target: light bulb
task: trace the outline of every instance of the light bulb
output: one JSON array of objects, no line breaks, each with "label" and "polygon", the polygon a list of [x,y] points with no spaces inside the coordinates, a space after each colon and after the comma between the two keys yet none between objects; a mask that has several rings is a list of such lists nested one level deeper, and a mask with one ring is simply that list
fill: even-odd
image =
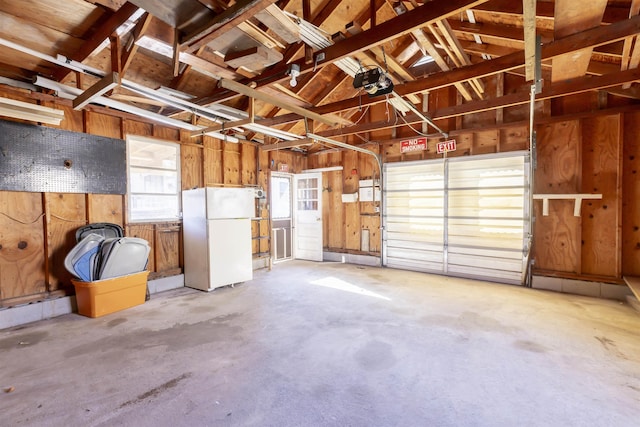
[{"label": "light bulb", "polygon": [[297,83],[296,77],[300,75],[300,66],[297,64],[291,64],[287,72],[291,77],[290,84],[291,87],[296,87]]}]

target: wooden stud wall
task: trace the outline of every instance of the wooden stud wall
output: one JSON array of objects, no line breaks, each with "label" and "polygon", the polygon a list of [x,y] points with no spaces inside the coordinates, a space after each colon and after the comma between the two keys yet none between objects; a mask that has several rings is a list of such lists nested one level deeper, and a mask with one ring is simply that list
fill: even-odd
[{"label": "wooden stud wall", "polygon": [[[539,104],[535,112],[544,120],[536,128],[538,136],[538,169],[535,177],[536,193],[603,193],[603,199],[583,201],[582,217],[573,217],[573,201],[551,201],[549,216],[541,216],[541,202],[534,202],[535,222],[534,258],[537,273],[617,282],[623,275],[640,275],[640,181],[637,177],[640,166],[640,112],[629,108],[615,113],[594,113],[568,119],[550,118],[552,112],[589,111],[598,97],[586,96]],[[285,167],[293,174],[307,168],[343,166],[343,170],[323,173],[324,246],[327,250],[380,256],[380,219],[374,202],[342,203],[342,194],[358,192],[359,180],[378,178],[377,166],[370,156],[352,151],[333,149],[307,156],[286,150],[264,152],[252,144],[234,144],[207,137],[190,138],[187,132],[146,122],[142,119],[97,108],[77,112],[66,106],[47,101],[45,105],[65,109],[65,118],[60,128],[119,138],[132,134],[181,142],[181,177],[183,189],[206,186],[257,186],[269,191],[269,174]],[[125,226],[126,235],[145,238],[153,246],[148,266],[154,277],[178,274],[183,266],[181,223],[127,224],[126,219],[126,197],[115,195],[0,192],[0,305],[8,306],[68,293],[70,276],[63,266],[64,257],[75,243],[75,228],[90,222],[112,222]],[[476,129],[456,129],[464,120],[448,119],[438,123],[457,140],[458,149],[448,156],[460,156],[528,149],[528,132],[523,107],[509,107],[494,116],[486,114],[465,121],[484,127]],[[348,138],[350,143],[363,144],[362,138],[371,140],[365,147],[381,154],[384,163],[438,158],[434,147],[439,138],[428,138],[428,151],[406,154],[400,153],[400,139],[416,136],[407,126]],[[267,200],[258,203],[258,219],[252,222],[254,256],[268,256],[270,228]],[[458,102],[454,91],[438,90],[428,95],[429,111]],[[0,95],[33,102],[27,93],[0,89]],[[374,108],[368,113],[372,121],[381,120],[387,113],[385,108]],[[365,252],[361,246],[363,229],[369,232],[369,250]],[[504,93],[510,93],[511,76],[504,77]]]},{"label": "wooden stud wall", "polygon": [[591,193],[602,194],[602,200],[586,200],[582,202],[581,217],[573,216],[574,201],[570,200],[554,200],[549,203],[549,216],[542,216],[541,202],[535,202],[534,252],[535,270],[540,273],[568,277],[619,282],[623,275],[637,275],[640,271],[638,264],[640,257],[640,212],[636,206],[640,186],[636,177],[638,149],[637,137],[631,132],[637,131],[638,112],[605,114],[546,124],[537,127],[538,143],[538,169],[535,175],[535,193]]},{"label": "wooden stud wall", "polygon": [[[56,193],[33,193],[0,191],[0,307],[10,306],[71,293],[70,275],[64,267],[64,259],[75,243],[75,230],[85,224],[95,222],[110,222],[124,226],[126,236],[145,238],[151,245],[149,261],[150,279],[181,274],[183,264],[182,251],[182,227],[180,222],[146,223],[126,223],[126,196],[116,195]],[[306,167],[306,159],[300,153],[286,152],[263,152],[254,144],[233,144],[207,137],[191,138],[187,132],[151,123],[129,115],[109,112],[99,108],[77,111],[67,106],[47,101],[43,105],[65,109],[65,118],[59,128],[117,138],[135,135],[162,139],[181,143],[181,187],[185,189],[206,186],[258,186],[268,191],[269,174],[283,164],[287,164],[291,173],[299,172]],[[259,220],[252,221],[254,256],[268,256],[270,250],[268,205],[262,201],[259,205]],[[34,103],[27,92],[0,88],[0,95]]]},{"label": "wooden stud wall", "polygon": [[622,194],[622,274],[630,276],[640,276],[640,157],[640,112],[624,113],[623,128],[623,150],[622,175],[623,179]]}]

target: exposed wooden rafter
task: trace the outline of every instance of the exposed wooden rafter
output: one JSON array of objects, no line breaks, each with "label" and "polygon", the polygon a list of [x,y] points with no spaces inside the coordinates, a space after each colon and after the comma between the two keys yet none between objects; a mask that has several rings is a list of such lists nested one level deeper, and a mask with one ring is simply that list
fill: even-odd
[{"label": "exposed wooden rafter", "polygon": [[[640,46],[638,46],[638,35],[629,37],[624,41],[623,50],[621,61],[621,70],[625,70],[629,68],[637,67],[640,61]],[[637,16],[640,12],[640,0],[632,0],[630,8],[629,17]],[[630,83],[625,83],[622,88],[627,90],[630,86]]]},{"label": "exposed wooden rafter", "polygon": [[180,43],[185,51],[192,53],[202,46],[213,40],[228,29],[237,26],[275,2],[275,0],[240,0],[214,19],[206,22],[203,26],[182,37]]},{"label": "exposed wooden rafter", "polygon": [[[483,3],[488,0],[434,0],[409,12],[380,24],[373,28],[354,35],[347,40],[340,41],[314,54],[314,58],[325,58],[308,64],[302,59],[294,62],[300,66],[301,74],[320,69],[340,59],[373,48],[403,35],[409,34],[414,30],[436,21],[461,12],[466,9]],[[280,64],[261,74],[258,78],[246,80],[244,84],[255,84],[259,87],[278,82],[287,79],[286,72],[288,64]],[[228,91],[219,90],[210,96],[197,101],[203,105],[222,101],[234,95]]]},{"label": "exposed wooden rafter", "polygon": [[[589,76],[574,79],[569,82],[565,81],[553,83],[546,86],[542,93],[536,96],[536,100],[539,101],[618,86],[628,81],[633,81],[640,78],[640,69],[620,71],[615,74],[597,77]],[[507,106],[525,105],[530,101],[528,92],[507,95],[499,98],[493,98],[471,102],[460,105],[438,109],[432,112],[431,118],[436,121],[480,112],[493,110]],[[317,133],[326,137],[334,137],[350,135],[411,124],[421,123],[424,119],[413,113],[409,113],[401,122],[383,121],[363,124],[345,128],[327,130]]]},{"label": "exposed wooden rafter", "polygon": [[524,41],[525,65],[526,74],[525,78],[527,81],[533,81],[535,77],[535,62],[536,40],[536,0],[523,0]]},{"label": "exposed wooden rafter", "polygon": [[[107,39],[122,25],[126,22],[138,11],[138,7],[128,1],[116,12],[112,15],[98,28],[87,38],[82,47],[68,56],[75,61],[82,62],[87,58]],[[54,79],[61,82],[71,71],[69,68],[61,67],[54,73]]]},{"label": "exposed wooden rafter", "polygon": [[[524,54],[521,50],[507,55],[491,60],[452,70],[448,72],[437,73],[415,81],[395,86],[395,91],[401,95],[421,93],[445,87],[466,81],[473,77],[488,76],[516,69],[524,66]],[[640,15],[605,27],[598,27],[545,44],[541,47],[541,56],[543,60],[548,59],[577,50],[606,44],[623,39],[631,34],[636,34],[640,32]],[[321,114],[338,112],[373,104],[384,102],[384,99],[374,98],[366,99],[347,99],[310,109]],[[268,120],[265,124],[272,125],[286,123],[301,119],[293,113]],[[635,81],[634,78],[627,81]]]}]

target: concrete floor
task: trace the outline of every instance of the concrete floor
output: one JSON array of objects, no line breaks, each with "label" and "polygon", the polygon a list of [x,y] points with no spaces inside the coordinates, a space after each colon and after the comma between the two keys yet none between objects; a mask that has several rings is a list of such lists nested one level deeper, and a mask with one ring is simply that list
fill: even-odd
[{"label": "concrete floor", "polygon": [[0,392],[0,425],[269,426],[640,426],[640,314],[622,303],[523,288],[407,272],[343,264],[294,261],[276,265],[272,271],[257,271],[253,281],[208,293],[187,289],[165,292],[141,306],[93,320],[74,314],[0,332],[0,387],[11,392]]}]

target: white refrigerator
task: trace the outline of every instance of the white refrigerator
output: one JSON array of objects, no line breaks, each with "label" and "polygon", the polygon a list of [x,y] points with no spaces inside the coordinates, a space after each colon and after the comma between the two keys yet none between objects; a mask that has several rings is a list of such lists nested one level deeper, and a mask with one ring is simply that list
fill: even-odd
[{"label": "white refrigerator", "polygon": [[209,187],[182,191],[184,251],[184,264],[185,286],[206,291],[210,291],[216,288],[249,280],[253,278],[252,257],[251,220],[255,215],[255,191],[251,188],[220,188]]}]

